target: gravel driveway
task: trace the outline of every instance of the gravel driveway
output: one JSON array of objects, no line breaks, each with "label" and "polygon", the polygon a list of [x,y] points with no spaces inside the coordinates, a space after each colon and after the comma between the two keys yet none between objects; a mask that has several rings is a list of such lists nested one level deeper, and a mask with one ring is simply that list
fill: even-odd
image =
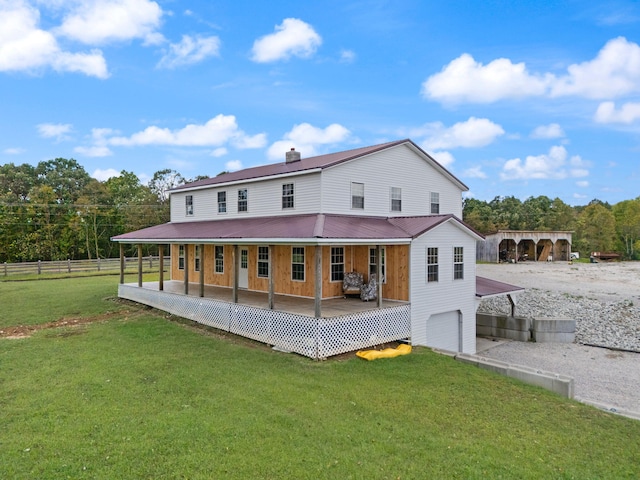
[{"label": "gravel driveway", "polygon": [[[481,356],[567,375],[575,378],[575,396],[579,399],[611,409],[626,411],[640,419],[640,352],[640,311],[640,262],[628,262],[589,264],[558,262],[527,262],[516,264],[477,264],[477,275],[524,287],[528,290],[519,296],[516,314],[520,316],[567,318],[576,319],[576,344],[505,342],[480,353]],[[507,313],[511,310],[505,297],[483,300],[478,311],[489,313]],[[607,347],[600,348],[583,344]]]}]

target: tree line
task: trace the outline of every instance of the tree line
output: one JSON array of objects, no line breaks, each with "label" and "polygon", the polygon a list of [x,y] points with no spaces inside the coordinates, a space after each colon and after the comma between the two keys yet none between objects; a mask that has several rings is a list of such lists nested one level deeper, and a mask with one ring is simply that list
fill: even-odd
[{"label": "tree line", "polygon": [[488,202],[470,198],[464,200],[463,217],[465,222],[481,233],[486,234],[493,233],[499,230],[550,230],[573,231],[572,242],[572,251],[578,251],[582,257],[588,257],[591,252],[614,252],[620,254],[623,259],[632,260],[640,260],[640,198],[622,201],[613,205],[595,199],[584,206],[569,206],[558,198],[552,199],[545,196],[531,197],[523,201],[512,196],[498,197]]},{"label": "tree line", "polygon": [[[157,171],[145,186],[134,173],[123,170],[119,176],[100,181],[93,179],[75,159],[56,158],[33,165],[27,164],[17,165],[10,163],[0,166],[0,262],[14,262],[108,258],[118,256],[118,246],[109,240],[113,236],[169,221],[170,216],[167,190],[189,181],[177,172],[169,169]],[[156,253],[154,246],[148,246],[146,254]],[[132,246],[129,254],[134,255]]]},{"label": "tree line", "polygon": [[[94,180],[75,159],[55,158],[35,165],[10,163],[0,166],[0,262],[15,262],[78,259],[110,258],[118,255],[117,247],[109,238],[120,234],[167,222],[170,218],[168,191],[179,185],[207,177],[187,179],[175,170],[167,169],[157,171],[145,186],[134,173],[123,170],[119,176],[103,181]],[[616,252],[626,259],[640,259],[640,197],[612,205],[595,199],[585,206],[571,207],[558,198],[552,200],[545,196],[531,197],[524,201],[511,196],[495,198],[488,202],[470,198],[464,201],[463,220],[482,234],[488,234],[500,229],[523,230],[573,230],[573,250],[587,257],[591,251]],[[155,246],[148,245],[145,254],[155,254]],[[136,252],[131,246],[131,256]]]}]

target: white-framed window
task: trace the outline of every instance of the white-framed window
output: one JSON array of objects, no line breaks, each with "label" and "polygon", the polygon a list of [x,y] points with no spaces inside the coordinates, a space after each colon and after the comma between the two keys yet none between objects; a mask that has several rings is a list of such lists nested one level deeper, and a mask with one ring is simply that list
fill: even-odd
[{"label": "white-framed window", "polygon": [[305,247],[292,247],[291,266],[291,276],[292,280],[301,281],[305,281]]},{"label": "white-framed window", "polygon": [[351,182],[351,192],[352,206],[351,204],[352,209],[364,209],[364,183]]},{"label": "white-framed window", "polygon": [[438,282],[438,247],[427,247],[427,282]]},{"label": "white-framed window", "polygon": [[[369,247],[369,275],[377,274],[377,262],[376,247]],[[386,256],[386,251],[385,247],[381,247],[382,252],[381,253],[381,267],[383,279],[383,283],[386,283],[386,270],[385,266],[386,262],[385,258]],[[380,278],[377,279],[380,280]]]},{"label": "white-framed window", "polygon": [[238,191],[238,212],[247,212],[248,210],[248,193],[247,189],[241,189],[239,190]]},{"label": "white-framed window", "polygon": [[464,256],[463,247],[454,247],[454,280],[460,279],[464,279]]},{"label": "white-framed window", "polygon": [[258,246],[257,272],[257,276],[261,278],[268,278],[269,270],[269,246]]},{"label": "white-framed window", "polygon": [[215,245],[214,248],[214,255],[215,265],[214,269],[215,273],[219,273],[220,274],[224,273],[224,247],[221,245]]},{"label": "white-framed window", "polygon": [[344,277],[344,247],[331,247],[330,270],[330,277],[332,282],[342,281]]},{"label": "white-framed window", "polygon": [[439,193],[437,192],[431,192],[430,195],[430,213],[433,214],[439,214],[440,212],[440,208]]},{"label": "white-framed window", "polygon": [[179,270],[184,270],[185,266],[185,246],[183,245],[179,245],[178,260],[178,266]]},{"label": "white-framed window", "polygon": [[294,209],[294,184],[292,183],[282,184],[282,209]]},{"label": "white-framed window", "polygon": [[186,215],[188,216],[192,216],[194,212],[193,197],[192,195],[186,195],[185,197],[185,201]]},{"label": "white-framed window", "polygon": [[390,187],[390,210],[393,212],[402,212],[402,191],[400,187]]},{"label": "white-framed window", "polygon": [[196,245],[195,247],[194,264],[194,271],[199,272],[200,270],[200,258],[201,252],[200,245]]},{"label": "white-framed window", "polygon": [[217,193],[218,214],[219,213],[226,213],[227,211],[227,202],[226,191],[221,191]]},{"label": "white-framed window", "polygon": [[241,249],[240,254],[240,268],[243,269],[248,269],[248,250],[246,249]]}]

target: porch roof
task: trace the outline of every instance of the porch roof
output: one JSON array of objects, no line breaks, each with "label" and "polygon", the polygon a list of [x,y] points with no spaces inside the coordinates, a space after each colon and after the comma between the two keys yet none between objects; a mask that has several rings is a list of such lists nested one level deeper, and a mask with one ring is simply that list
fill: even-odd
[{"label": "porch roof", "polygon": [[525,290],[523,287],[516,286],[494,280],[484,277],[476,276],[476,297],[482,298],[487,297],[521,292]]},{"label": "porch roof", "polygon": [[369,243],[404,244],[445,222],[453,222],[473,235],[477,234],[454,215],[437,215],[406,217],[377,217],[319,214],[295,215],[216,220],[210,221],[170,223],[154,226],[112,237],[113,241],[125,243],[232,243],[236,244],[261,243],[285,244],[290,243],[323,244],[334,243]]}]

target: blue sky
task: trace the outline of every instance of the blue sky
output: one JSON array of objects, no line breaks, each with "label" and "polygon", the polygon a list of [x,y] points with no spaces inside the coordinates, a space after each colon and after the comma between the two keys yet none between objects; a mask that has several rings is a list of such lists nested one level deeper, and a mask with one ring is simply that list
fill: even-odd
[{"label": "blue sky", "polygon": [[640,3],[629,1],[592,2],[586,1],[338,1],[0,0],[0,163],[36,163],[57,157],[74,158],[94,177],[103,180],[123,170],[135,172],[144,183],[158,170],[171,167],[187,178],[284,160],[284,152],[294,146],[305,157],[410,137],[469,186],[469,196],[488,201],[497,196],[527,197],[545,195],[581,206],[596,198],[612,203],[640,196]]}]

